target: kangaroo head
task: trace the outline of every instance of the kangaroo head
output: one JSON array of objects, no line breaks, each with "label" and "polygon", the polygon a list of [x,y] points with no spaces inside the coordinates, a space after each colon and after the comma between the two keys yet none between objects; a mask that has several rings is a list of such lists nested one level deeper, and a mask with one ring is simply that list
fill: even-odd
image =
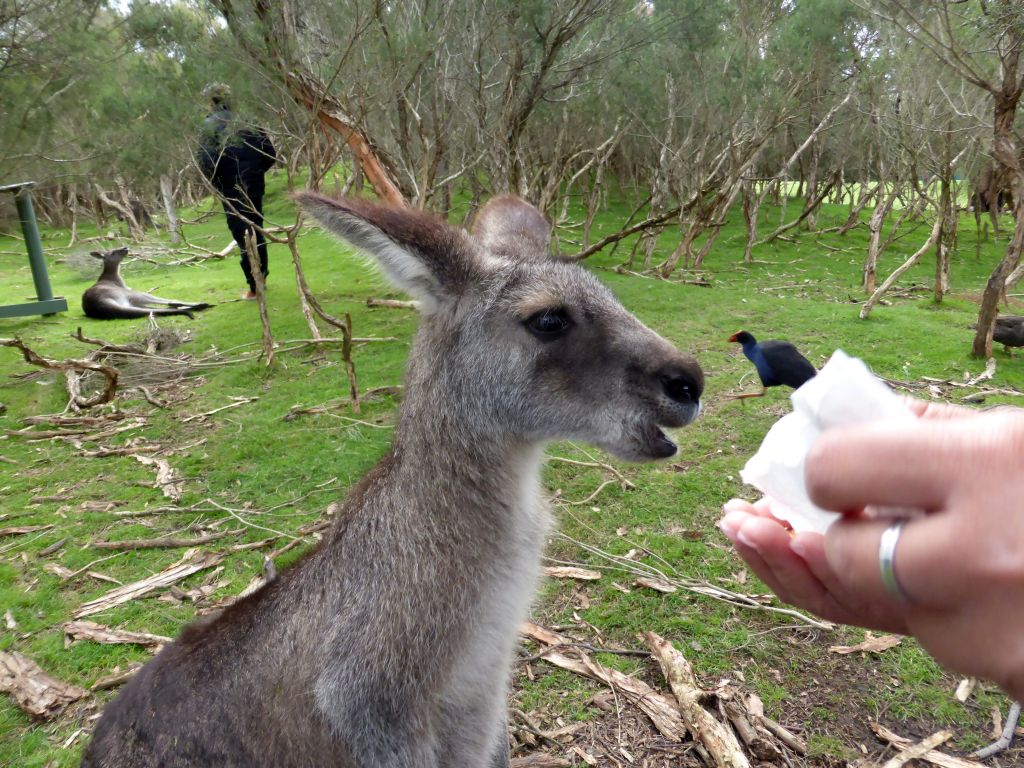
[{"label": "kangaroo head", "polygon": [[103,261],[105,266],[118,266],[124,258],[128,255],[129,250],[126,246],[108,251],[91,251],[90,255]]},{"label": "kangaroo head", "polygon": [[660,427],[681,427],[697,417],[704,379],[700,367],[624,309],[607,288],[579,265],[548,256],[548,224],[534,207],[516,198],[497,198],[480,211],[473,236],[423,212],[383,206],[356,199],[334,199],[311,193],[298,194],[300,205],[330,231],[374,257],[389,280],[419,300],[423,317],[409,363],[406,413],[444,412],[444,427],[466,433],[467,439],[498,439],[511,444],[541,443],[559,438],[588,441],[624,459],[647,460],[671,456],[677,448]]}]

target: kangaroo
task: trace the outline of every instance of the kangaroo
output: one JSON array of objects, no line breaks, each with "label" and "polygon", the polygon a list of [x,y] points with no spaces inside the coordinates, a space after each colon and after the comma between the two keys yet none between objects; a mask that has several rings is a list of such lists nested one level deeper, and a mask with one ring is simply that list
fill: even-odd
[{"label": "kangaroo", "polygon": [[106,708],[81,764],[87,768],[175,768],[187,766],[302,768],[507,768],[506,696],[519,625],[529,609],[550,519],[539,484],[544,444],[555,439],[587,440],[626,460],[645,461],[669,457],[677,448],[661,428],[684,426],[698,415],[704,378],[699,365],[628,313],[599,281],[578,265],[550,257],[548,225],[537,209],[514,197],[498,197],[481,210],[472,235],[420,211],[387,207],[356,199],[334,199],[308,192],[296,196],[302,207],[327,229],[372,256],[392,282],[419,300],[422,318],[407,365],[405,396],[389,453],[354,487],[319,548],[211,621],[192,624],[136,675]]},{"label": "kangaroo", "polygon": [[91,255],[103,261],[103,270],[96,283],[83,293],[82,306],[84,314],[92,319],[124,319],[146,317],[153,315],[185,315],[193,319],[193,312],[206,309],[214,305],[206,303],[187,303],[164,299],[129,288],[119,274],[120,263],[128,253],[127,247],[105,252],[93,251]]}]

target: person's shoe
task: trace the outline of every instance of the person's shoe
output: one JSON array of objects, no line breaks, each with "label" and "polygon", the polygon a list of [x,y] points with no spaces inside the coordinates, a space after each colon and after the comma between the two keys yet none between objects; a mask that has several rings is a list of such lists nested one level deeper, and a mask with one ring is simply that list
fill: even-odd
[{"label": "person's shoe", "polygon": [[246,291],[241,295],[241,299],[246,301],[257,300],[257,294],[253,291]]}]

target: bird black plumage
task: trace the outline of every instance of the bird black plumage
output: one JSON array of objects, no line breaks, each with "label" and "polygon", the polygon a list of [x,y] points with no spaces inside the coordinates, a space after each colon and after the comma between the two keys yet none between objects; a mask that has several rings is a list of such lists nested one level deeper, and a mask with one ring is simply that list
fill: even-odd
[{"label": "bird black plumage", "polygon": [[1011,347],[1024,347],[1024,316],[1005,315],[996,318],[993,335],[993,341],[1003,344],[1008,354]]},{"label": "bird black plumage", "polygon": [[740,331],[729,337],[730,342],[741,343],[744,354],[755,366],[764,389],[759,393],[740,395],[738,399],[763,396],[768,387],[782,385],[798,388],[818,373],[815,367],[789,342],[778,340],[769,340],[759,343],[751,333]]}]

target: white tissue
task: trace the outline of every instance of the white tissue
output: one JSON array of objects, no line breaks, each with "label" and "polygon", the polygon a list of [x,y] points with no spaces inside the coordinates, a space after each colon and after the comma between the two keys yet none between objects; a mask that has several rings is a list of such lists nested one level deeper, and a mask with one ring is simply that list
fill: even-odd
[{"label": "white tissue", "polygon": [[912,412],[884,383],[873,375],[862,361],[837,350],[818,374],[791,395],[794,410],[773,425],[758,450],[741,471],[741,479],[773,500],[772,513],[789,523],[795,531],[824,532],[840,515],[821,509],[809,500],[804,482],[804,465],[806,454],[819,435],[830,428],[873,421],[914,419]]}]

